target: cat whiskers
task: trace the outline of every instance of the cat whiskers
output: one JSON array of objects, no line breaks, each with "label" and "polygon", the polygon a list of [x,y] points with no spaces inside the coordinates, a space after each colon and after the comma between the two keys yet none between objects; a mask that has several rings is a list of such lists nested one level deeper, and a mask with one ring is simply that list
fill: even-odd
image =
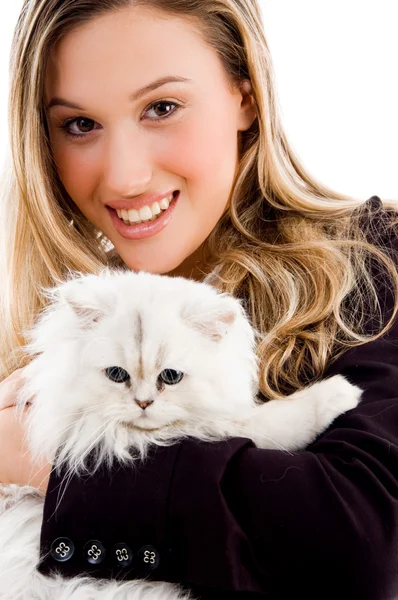
[{"label": "cat whiskers", "polygon": [[[96,435],[99,430],[100,432],[96,438],[90,442],[90,444],[81,458],[83,464],[83,459],[94,449],[100,439],[105,436],[107,430],[111,429],[115,424],[115,420],[106,419],[105,421],[101,423],[97,429],[92,435]],[[81,418],[77,421],[68,425],[63,431],[62,433],[63,437],[67,431],[72,428],[76,427],[79,422],[85,417],[90,410],[96,408],[93,406],[84,409],[81,414]],[[59,463],[61,466],[68,458],[67,456],[64,460]],[[103,431],[100,430],[103,429]]]},{"label": "cat whiskers", "polygon": [[[77,416],[80,418],[71,423],[68,423],[64,429],[60,433],[60,439],[64,437],[66,433],[77,425],[80,420],[86,416],[88,412],[96,410],[99,407],[103,406],[103,403],[99,403],[99,404],[81,408],[76,411],[65,413],[63,415],[64,419],[65,418]],[[29,448],[23,453],[23,458],[30,452]],[[46,458],[42,455],[34,457],[39,460],[42,458]],[[26,433],[32,428],[30,423]]]}]

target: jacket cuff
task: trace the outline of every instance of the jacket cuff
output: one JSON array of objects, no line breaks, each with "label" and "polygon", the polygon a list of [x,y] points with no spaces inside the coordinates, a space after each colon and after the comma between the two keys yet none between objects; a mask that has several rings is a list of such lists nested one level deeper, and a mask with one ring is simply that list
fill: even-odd
[{"label": "jacket cuff", "polygon": [[171,480],[179,444],[167,447],[159,447],[150,451],[146,459],[133,464],[123,465],[116,460],[111,469],[102,466],[92,475],[69,475],[62,469],[57,475],[55,468],[51,473],[44,506],[40,543],[40,561],[38,569],[43,575],[60,574],[65,578],[86,575],[96,578],[129,580],[144,577],[154,580],[174,581],[167,534],[168,506]]},{"label": "jacket cuff", "polygon": [[230,509],[224,495],[224,481],[246,450],[255,446],[251,440],[239,438],[210,443],[191,438],[172,446],[152,448],[146,460],[124,466],[116,462],[110,470],[102,466],[94,475],[68,477],[66,473],[52,471],[45,500],[40,543],[40,563],[38,569],[44,575],[59,574],[66,578],[85,575],[95,578],[131,580],[144,577],[153,581],[177,582],[207,595],[241,591],[264,594],[265,590],[271,590],[271,578],[264,565],[259,565],[252,546]]}]

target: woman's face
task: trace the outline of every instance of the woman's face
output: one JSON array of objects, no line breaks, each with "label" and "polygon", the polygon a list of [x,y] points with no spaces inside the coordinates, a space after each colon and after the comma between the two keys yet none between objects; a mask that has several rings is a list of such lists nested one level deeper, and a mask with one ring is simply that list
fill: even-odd
[{"label": "woman's face", "polygon": [[[144,270],[155,273],[184,273],[225,210],[238,163],[238,132],[249,128],[256,116],[253,101],[248,93],[250,87],[231,90],[216,52],[202,41],[191,22],[143,7],[129,7],[102,16],[66,35],[54,49],[47,68],[45,98],[47,111],[51,145],[60,178],[67,192],[85,216],[110,239],[123,261],[133,270]],[[153,200],[144,195],[159,194],[159,199],[178,189],[177,201],[166,211],[161,212],[162,227],[154,220],[149,223],[158,230],[148,232],[148,224],[126,226],[109,205],[124,202],[125,207],[139,209],[144,204],[153,208]],[[139,90],[167,76],[184,78],[188,81],[170,82],[138,95]],[[145,219],[159,208],[151,212],[128,213],[129,218]],[[62,105],[66,101],[80,108]],[[82,137],[67,135],[68,131]]]}]

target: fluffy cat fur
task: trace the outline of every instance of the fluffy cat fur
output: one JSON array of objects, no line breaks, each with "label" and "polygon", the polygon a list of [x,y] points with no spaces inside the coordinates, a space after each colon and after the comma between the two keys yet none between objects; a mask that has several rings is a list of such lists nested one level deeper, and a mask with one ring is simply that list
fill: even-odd
[{"label": "fluffy cat fur", "polygon": [[[88,471],[87,459],[94,452],[95,460],[90,463],[90,474],[105,462],[110,468],[115,458],[127,463],[145,456],[150,445],[168,445],[183,437],[190,436],[210,441],[234,437],[251,438],[258,447],[293,451],[302,449],[310,443],[342,413],[358,405],[362,391],[340,375],[316,383],[284,400],[259,403],[258,398],[258,362],[255,354],[257,333],[252,327],[239,300],[219,292],[207,282],[201,283],[182,278],[105,268],[99,275],[73,274],[67,281],[52,289],[45,289],[49,302],[29,334],[25,350],[32,360],[23,373],[25,382],[18,397],[17,408],[20,412],[32,400],[26,422],[26,436],[31,452],[38,460],[44,457],[56,469],[66,464],[69,474]],[[129,600],[189,600],[190,594],[174,585],[160,582],[95,580],[88,577],[64,579],[59,575],[45,578],[36,569],[39,559],[39,545],[44,497],[32,487],[0,486],[0,597],[4,600]],[[125,381],[114,381],[115,374]]]}]

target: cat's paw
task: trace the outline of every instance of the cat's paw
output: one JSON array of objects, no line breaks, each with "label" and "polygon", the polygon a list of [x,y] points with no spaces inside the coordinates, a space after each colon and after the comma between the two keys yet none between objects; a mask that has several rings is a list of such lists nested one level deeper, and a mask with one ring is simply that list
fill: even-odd
[{"label": "cat's paw", "polygon": [[318,388],[316,401],[317,407],[317,420],[320,427],[325,428],[329,426],[337,417],[346,412],[357,407],[360,401],[363,390],[351,383],[343,375],[335,375],[335,376],[317,383]]}]

